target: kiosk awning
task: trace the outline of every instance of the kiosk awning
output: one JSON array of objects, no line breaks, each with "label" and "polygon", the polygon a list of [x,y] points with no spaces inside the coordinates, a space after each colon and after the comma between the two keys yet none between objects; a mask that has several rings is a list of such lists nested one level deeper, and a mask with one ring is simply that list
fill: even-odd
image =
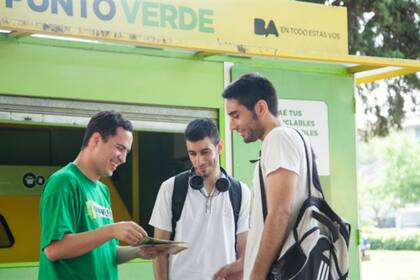
[{"label": "kiosk awning", "polygon": [[17,38],[33,34],[47,34],[57,36],[66,36],[94,40],[102,40],[144,46],[186,50],[204,57],[216,55],[232,55],[248,57],[262,57],[283,60],[305,61],[315,63],[326,63],[344,66],[355,78],[357,85],[393,77],[420,72],[420,60],[411,60],[348,55],[347,12],[346,7],[338,7],[295,1],[266,0],[263,4],[256,1],[230,0],[195,1],[185,0],[155,0],[139,1],[117,0],[98,1],[94,0],[44,1],[23,1],[11,0],[0,3],[0,28],[11,31],[8,36]]}]

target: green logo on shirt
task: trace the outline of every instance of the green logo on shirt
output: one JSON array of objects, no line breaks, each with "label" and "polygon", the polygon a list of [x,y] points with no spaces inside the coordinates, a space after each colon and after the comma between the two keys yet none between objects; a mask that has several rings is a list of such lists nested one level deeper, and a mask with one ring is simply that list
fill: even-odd
[{"label": "green logo on shirt", "polygon": [[86,200],[86,205],[89,217],[92,219],[96,219],[98,217],[112,219],[112,210],[108,208],[102,206],[92,200],[88,200],[87,202]]}]

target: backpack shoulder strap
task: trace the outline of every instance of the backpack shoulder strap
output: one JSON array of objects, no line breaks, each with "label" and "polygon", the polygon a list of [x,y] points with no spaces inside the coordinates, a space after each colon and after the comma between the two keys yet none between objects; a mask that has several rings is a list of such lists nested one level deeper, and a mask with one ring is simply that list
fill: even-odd
[{"label": "backpack shoulder strap", "polygon": [[228,177],[231,183],[231,187],[229,189],[229,196],[233,211],[235,226],[235,230],[234,234],[235,240],[235,250],[236,254],[238,254],[237,245],[237,234],[236,234],[238,226],[238,223],[240,212],[242,197],[242,192],[241,185],[239,181],[229,176]]},{"label": "backpack shoulder strap", "polygon": [[235,222],[235,234],[236,236],[237,224],[239,217],[241,205],[242,197],[242,192],[241,185],[239,181],[229,176],[229,179],[231,183],[231,187],[229,189],[229,195],[233,211]]},{"label": "backpack shoulder strap", "polygon": [[188,190],[189,170],[183,172],[176,175],[175,178],[174,187],[172,197],[172,230],[170,240],[174,240],[175,235],[176,225],[181,216],[182,211]]},{"label": "backpack shoulder strap", "polygon": [[[313,150],[311,148],[312,156],[312,177],[311,172],[309,159],[308,148],[305,140],[301,132],[294,128],[290,128],[295,130],[300,137],[303,143],[305,151],[305,155],[307,171],[307,181],[308,197],[312,197],[312,191],[311,189],[312,183],[316,189],[321,195],[324,200],[324,195],[321,187],[317,170],[316,164],[314,159],[315,157]],[[262,172],[261,165],[261,160],[259,163],[259,176],[261,195],[262,207],[264,222],[267,215],[267,202],[265,189]]]},{"label": "backpack shoulder strap", "polygon": [[265,221],[267,214],[267,201],[266,197],[265,186],[262,173],[261,162],[261,158],[258,162],[259,171],[259,175],[260,189],[262,203],[263,219],[265,223]]},{"label": "backpack shoulder strap", "polygon": [[312,191],[311,189],[313,185],[320,194],[321,196],[324,200],[324,196],[320,183],[317,168],[315,161],[315,155],[312,148],[311,147],[312,159],[312,177],[311,174],[311,167],[309,157],[309,153],[307,145],[305,140],[302,134],[299,130],[295,129],[294,129],[300,137],[301,138],[304,145],[306,161],[307,170],[308,192],[309,197],[313,196],[312,195]]}]

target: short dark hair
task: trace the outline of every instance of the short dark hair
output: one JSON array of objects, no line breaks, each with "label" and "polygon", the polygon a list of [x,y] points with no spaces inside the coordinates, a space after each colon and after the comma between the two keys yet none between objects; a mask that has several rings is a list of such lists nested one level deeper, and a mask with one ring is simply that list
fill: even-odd
[{"label": "short dark hair", "polygon": [[88,146],[88,143],[91,137],[95,132],[99,133],[104,141],[107,141],[110,136],[116,135],[116,131],[119,126],[125,130],[132,132],[133,128],[131,122],[123,117],[120,113],[113,111],[103,111],[94,115],[90,120],[85,131],[85,132],[82,144],[82,149]]},{"label": "short dark hair", "polygon": [[195,142],[205,139],[203,138],[209,137],[213,144],[216,145],[219,143],[220,139],[218,130],[215,124],[211,119],[207,118],[199,118],[201,119],[196,119],[190,122],[187,126],[185,130],[184,135],[185,139],[191,142]]},{"label": "short dark hair", "polygon": [[262,99],[266,102],[270,111],[272,115],[277,116],[278,114],[278,103],[277,94],[275,89],[272,83],[266,78],[257,73],[250,73],[242,76],[228,86],[227,86],[222,95],[223,98],[228,99],[234,99],[238,101],[241,105],[245,106],[248,110],[253,111],[257,102]]}]

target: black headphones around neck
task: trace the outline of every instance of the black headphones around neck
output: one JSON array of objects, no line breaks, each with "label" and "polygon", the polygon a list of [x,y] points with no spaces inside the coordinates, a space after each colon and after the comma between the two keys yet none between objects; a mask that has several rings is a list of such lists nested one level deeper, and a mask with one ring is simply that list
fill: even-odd
[{"label": "black headphones around neck", "polygon": [[[225,170],[221,167],[220,168],[222,175],[216,182],[215,185],[216,189],[220,192],[224,192],[228,191],[231,185],[231,183]],[[195,174],[194,167],[192,167],[190,171],[189,180],[188,178],[189,186],[192,188],[196,190],[201,190],[204,186],[204,180],[202,176],[199,176]]]}]

